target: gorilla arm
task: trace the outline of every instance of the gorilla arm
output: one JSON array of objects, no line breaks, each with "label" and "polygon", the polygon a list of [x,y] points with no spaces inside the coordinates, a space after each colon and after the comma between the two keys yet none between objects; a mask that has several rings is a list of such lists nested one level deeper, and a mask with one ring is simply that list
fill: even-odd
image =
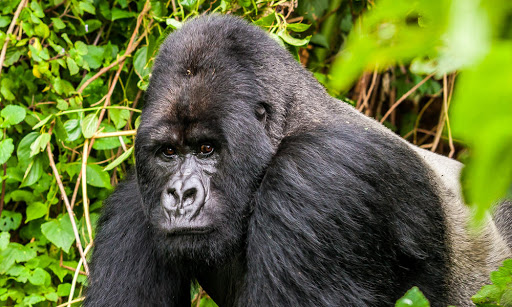
[{"label": "gorilla arm", "polygon": [[135,176],[131,178],[118,186],[115,191],[104,204],[103,214],[98,223],[98,231],[96,235],[91,274],[84,306],[190,306],[190,279],[183,278],[173,269],[165,265],[165,261],[160,261],[154,246],[154,240],[149,224],[144,215]]},{"label": "gorilla arm", "polygon": [[415,154],[404,144],[357,126],[332,124],[334,127],[319,127],[284,138],[255,195],[254,207],[248,230],[247,263],[248,277],[238,306],[348,306],[391,305],[414,284],[424,290],[434,307],[446,301],[447,249],[443,223],[444,219],[439,200],[427,179],[426,168]]}]

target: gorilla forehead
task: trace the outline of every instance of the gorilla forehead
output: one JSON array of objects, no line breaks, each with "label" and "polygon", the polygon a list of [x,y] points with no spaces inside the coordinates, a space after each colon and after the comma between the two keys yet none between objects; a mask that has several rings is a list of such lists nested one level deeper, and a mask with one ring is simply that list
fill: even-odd
[{"label": "gorilla forehead", "polygon": [[[233,18],[214,18],[217,16],[209,16],[187,22],[180,31],[170,34],[160,48],[159,54],[154,65],[150,84],[147,93],[147,105],[160,108],[173,107],[166,110],[176,116],[186,116],[188,111],[193,114],[202,110],[208,110],[218,104],[238,103],[242,101],[246,104],[257,103],[258,97],[263,97],[264,85],[257,74],[269,72],[265,64],[266,60],[256,50],[267,49],[278,49],[277,44],[262,31],[252,27],[248,27],[245,21]],[[254,49],[247,46],[257,44]]]}]

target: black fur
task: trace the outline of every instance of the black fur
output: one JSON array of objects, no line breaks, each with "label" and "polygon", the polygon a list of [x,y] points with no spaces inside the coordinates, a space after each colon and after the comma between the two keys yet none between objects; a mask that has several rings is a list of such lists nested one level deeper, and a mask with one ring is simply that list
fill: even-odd
[{"label": "black fur", "polygon": [[[327,95],[322,87],[283,49],[262,31],[234,17],[208,16],[191,21],[166,40],[155,64],[136,142],[137,175],[120,185],[106,203],[98,228],[85,306],[190,306],[189,284],[195,277],[220,306],[390,306],[412,286],[419,286],[434,306],[446,305],[448,298],[447,276],[450,268],[446,221],[437,188],[431,179],[433,175],[422,159],[405,143]],[[157,229],[159,195],[170,175],[168,164],[157,157],[158,148],[173,135],[187,132],[189,127],[199,125],[216,143],[216,171],[211,180],[212,197],[216,205],[211,217],[217,226],[212,234],[189,236],[169,236]]]}]

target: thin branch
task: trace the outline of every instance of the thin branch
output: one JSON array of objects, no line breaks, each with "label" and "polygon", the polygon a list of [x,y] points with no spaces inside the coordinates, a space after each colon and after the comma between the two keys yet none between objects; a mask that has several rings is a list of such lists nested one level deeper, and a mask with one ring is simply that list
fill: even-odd
[{"label": "thin branch", "polygon": [[87,191],[86,172],[88,155],[88,151],[89,139],[85,139],[83,150],[82,163],[82,194],[84,210],[85,219],[88,232],[89,236],[89,242],[93,242],[92,233],[92,226],[89,213],[89,204],[87,196]]},{"label": "thin branch", "polygon": [[70,219],[75,237],[77,247],[79,251],[80,255],[81,261],[83,261],[85,272],[89,275],[89,269],[86,260],[84,251],[82,247],[78,230],[76,225],[74,212],[72,211],[71,206],[64,187],[61,180],[53,158],[53,155],[50,148],[50,143],[47,146],[47,153],[49,158],[50,164],[57,182],[62,198],[63,199]]},{"label": "thin branch", "polygon": [[383,123],[392,112],[409,96],[414,92],[434,75],[434,72],[426,77],[421,81],[413,87],[395,102],[386,113],[382,118],[379,123]]},{"label": "thin branch", "polygon": [[21,11],[26,4],[28,0],[21,0],[21,1],[18,6],[17,10],[16,10],[10,25],[6,33],[5,38],[4,44],[1,51],[0,56],[0,76],[1,76],[4,60],[5,62],[6,53],[9,41],[10,41],[9,35],[12,34],[18,18],[21,12]]},{"label": "thin branch", "polygon": [[127,136],[136,135],[137,131],[135,130],[129,130],[125,131],[109,132],[102,133],[100,132],[93,135],[93,138],[104,138],[108,137]]},{"label": "thin branch", "polygon": [[375,86],[378,73],[377,67],[373,73],[372,80],[368,92],[366,92],[366,88],[363,89],[364,96],[363,101],[359,109],[357,110],[362,111],[364,107],[368,108],[369,107],[368,103],[369,99],[370,98]]},{"label": "thin branch", "polygon": [[85,297],[81,297],[76,299],[75,299],[71,301],[69,301],[66,303],[58,305],[57,307],[64,307],[72,305],[72,304],[80,302],[85,300]]}]

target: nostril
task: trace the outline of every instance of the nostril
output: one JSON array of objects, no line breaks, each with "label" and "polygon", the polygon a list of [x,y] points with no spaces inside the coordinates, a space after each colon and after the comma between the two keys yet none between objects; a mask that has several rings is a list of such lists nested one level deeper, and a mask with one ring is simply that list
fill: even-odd
[{"label": "nostril", "polygon": [[178,195],[175,188],[169,188],[168,187],[167,192],[169,195],[173,195],[176,198],[178,198]]},{"label": "nostril", "polygon": [[197,189],[195,188],[191,188],[189,189],[183,194],[183,198],[184,200],[190,198],[194,198],[197,193]]}]

